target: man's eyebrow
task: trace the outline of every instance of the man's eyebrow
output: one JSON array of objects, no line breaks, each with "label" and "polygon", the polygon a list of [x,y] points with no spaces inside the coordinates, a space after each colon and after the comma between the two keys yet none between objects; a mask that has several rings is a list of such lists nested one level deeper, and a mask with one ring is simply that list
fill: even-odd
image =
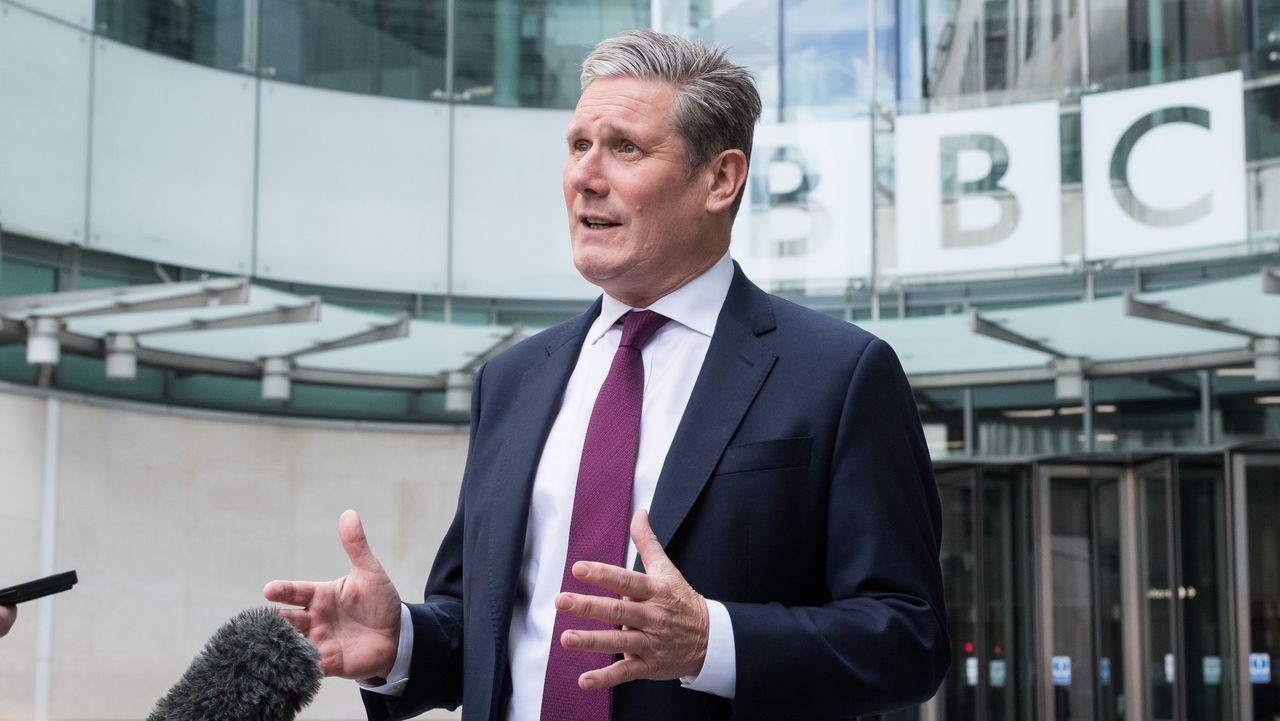
[{"label": "man's eyebrow", "polygon": [[[607,136],[630,136],[631,134],[628,130],[613,122],[602,122],[596,127],[601,134]],[[570,140],[587,133],[588,127],[582,124],[575,123],[569,127],[566,133],[566,140]]]}]

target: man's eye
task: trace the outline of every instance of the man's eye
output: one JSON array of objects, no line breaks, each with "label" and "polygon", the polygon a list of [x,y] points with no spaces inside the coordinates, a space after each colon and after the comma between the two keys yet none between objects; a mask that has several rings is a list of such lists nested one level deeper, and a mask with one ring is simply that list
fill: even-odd
[{"label": "man's eye", "polygon": [[621,144],[621,151],[624,153],[634,153],[639,151],[635,144],[629,142],[625,142]]},{"label": "man's eye", "polygon": [[575,152],[588,152],[590,145],[585,141],[577,141],[571,145]]}]

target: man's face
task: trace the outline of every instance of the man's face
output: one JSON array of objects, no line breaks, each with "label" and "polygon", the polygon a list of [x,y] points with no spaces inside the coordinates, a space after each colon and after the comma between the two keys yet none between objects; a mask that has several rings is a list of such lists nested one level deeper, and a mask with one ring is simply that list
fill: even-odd
[{"label": "man's face", "polygon": [[711,216],[707,211],[708,183],[705,173],[697,172],[690,179],[686,172],[684,143],[671,125],[674,89],[666,83],[621,77],[594,80],[583,92],[567,134],[568,152],[563,181],[575,266],[584,277],[618,299],[634,305],[660,297],[704,270],[724,251],[706,238]]}]

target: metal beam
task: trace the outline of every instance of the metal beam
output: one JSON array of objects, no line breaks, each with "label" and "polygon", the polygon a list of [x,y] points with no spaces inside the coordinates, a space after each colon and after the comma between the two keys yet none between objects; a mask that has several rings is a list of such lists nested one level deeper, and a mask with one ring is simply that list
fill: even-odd
[{"label": "metal beam", "polygon": [[1169,308],[1162,302],[1153,303],[1139,300],[1133,296],[1132,291],[1126,290],[1124,294],[1124,313],[1128,316],[1192,327],[1253,338],[1260,337],[1257,333],[1230,325],[1223,320],[1209,319]]},{"label": "metal beam", "polygon": [[458,370],[467,373],[474,373],[486,362],[518,343],[525,338],[524,324],[516,324],[509,333],[492,346],[484,351],[471,361]]},{"label": "metal beam", "polygon": [[299,382],[401,390],[424,391],[442,391],[446,389],[446,381],[443,375],[419,376],[343,371],[295,367],[291,373],[292,380]]},{"label": "metal beam", "polygon": [[188,332],[269,325],[310,322],[320,321],[322,301],[318,296],[311,296],[305,305],[293,306],[279,306],[266,310],[209,319],[194,318],[185,322],[131,332],[127,334],[135,336],[182,332]]},{"label": "metal beam", "polygon": [[394,338],[404,337],[409,334],[410,320],[408,313],[403,313],[394,322],[387,324],[375,325],[368,330],[362,331],[340,338],[323,342],[280,356],[284,358],[295,359],[301,356],[326,351],[367,344]]},{"label": "metal beam", "polygon": [[[1084,373],[1086,378],[1130,376],[1210,369],[1254,363],[1254,353],[1249,348],[1180,356],[1127,360],[1092,362]],[[1046,366],[1040,367],[962,372],[951,372],[909,375],[909,381],[914,389],[924,389],[1000,385],[1053,381],[1055,377],[1053,370]]]},{"label": "metal beam", "polygon": [[1000,340],[1011,344],[1048,354],[1058,358],[1068,358],[1067,354],[1046,345],[1040,341],[1017,333],[981,315],[975,307],[969,311],[970,329],[975,333]]},{"label": "metal beam", "polygon": [[[22,313],[31,316],[69,318],[144,311],[176,309],[247,302],[250,287],[248,278],[228,278],[193,283],[157,284],[31,295],[0,299],[0,313]],[[138,296],[161,291],[173,294],[147,300],[129,300]],[[90,304],[95,301],[105,301],[104,305],[76,310],[73,306]],[[58,313],[58,307],[72,307],[68,312]]]}]

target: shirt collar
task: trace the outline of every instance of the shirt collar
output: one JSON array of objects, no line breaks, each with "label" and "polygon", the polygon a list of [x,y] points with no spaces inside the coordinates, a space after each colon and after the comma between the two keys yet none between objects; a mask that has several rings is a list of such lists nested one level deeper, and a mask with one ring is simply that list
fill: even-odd
[{"label": "shirt collar", "polygon": [[[712,267],[676,290],[660,298],[647,308],[708,337],[712,335],[720,312],[728,292],[733,276],[733,262],[727,251]],[[593,345],[627,312],[640,309],[631,307],[605,293],[602,298],[601,313],[588,331],[585,342]]]}]

